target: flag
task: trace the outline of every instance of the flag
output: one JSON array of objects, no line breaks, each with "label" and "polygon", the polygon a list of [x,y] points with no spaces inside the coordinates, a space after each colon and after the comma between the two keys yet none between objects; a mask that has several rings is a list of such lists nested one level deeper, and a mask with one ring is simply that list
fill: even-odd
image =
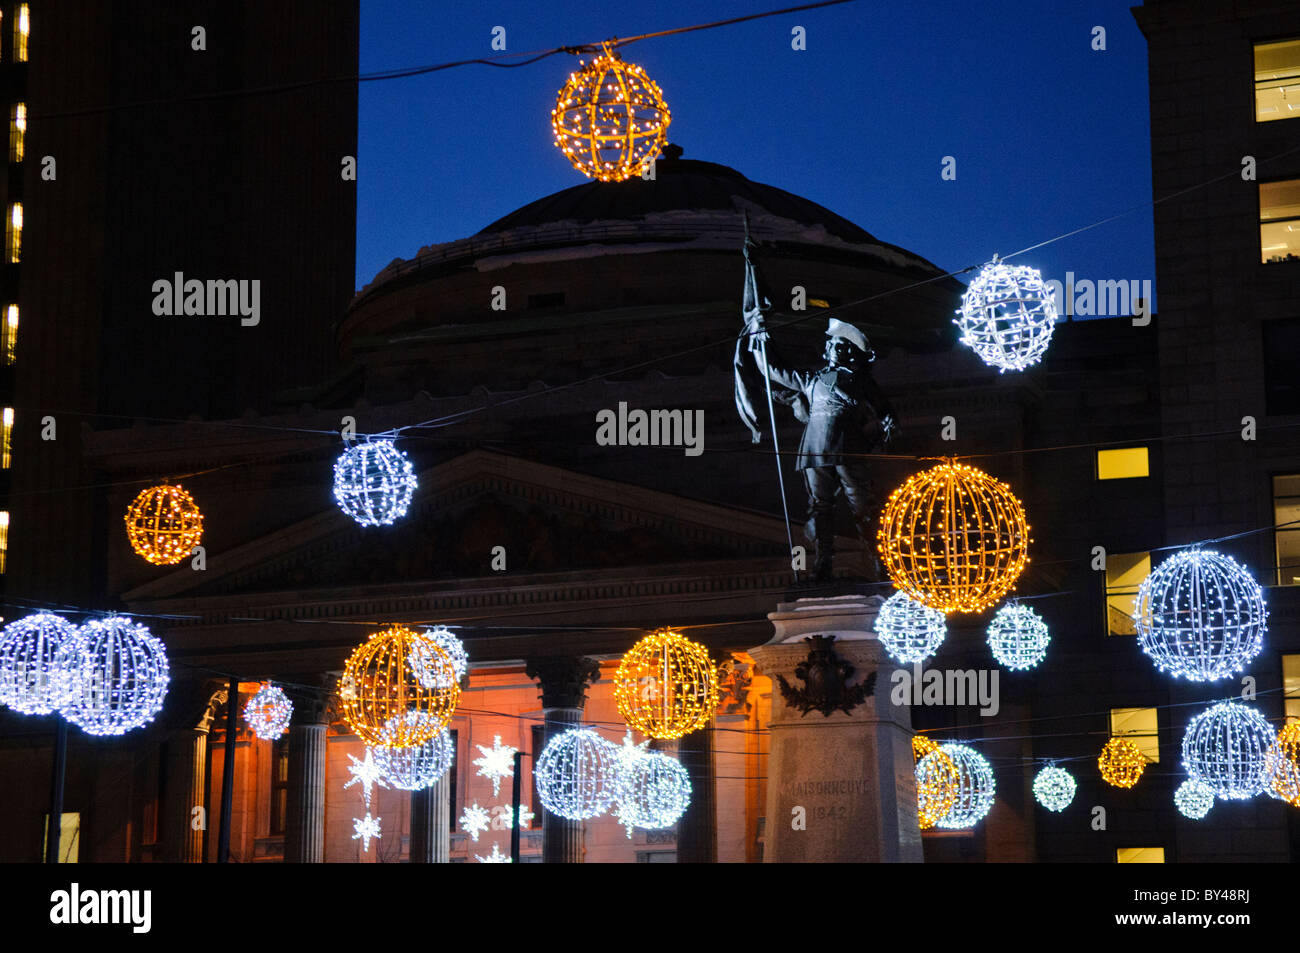
[{"label": "flag", "polygon": [[751,242],[748,232],[748,219],[745,215],[745,237],[743,249],[745,269],[742,309],[743,328],[737,339],[733,363],[735,402],[740,418],[751,432],[752,442],[760,443],[761,437],[753,394],[760,393],[766,384],[761,373],[746,353],[758,349],[759,343],[755,336],[761,324],[764,313],[771,309],[770,301],[760,291],[756,269],[750,255]]}]

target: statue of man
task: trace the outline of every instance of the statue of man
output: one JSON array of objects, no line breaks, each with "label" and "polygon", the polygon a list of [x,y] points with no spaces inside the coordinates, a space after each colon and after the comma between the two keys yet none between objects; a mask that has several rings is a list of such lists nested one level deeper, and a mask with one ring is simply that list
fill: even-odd
[{"label": "statue of man", "polygon": [[863,332],[855,326],[831,317],[824,354],[825,366],[812,372],[790,369],[767,348],[768,335],[760,308],[752,309],[748,334],[754,343],[748,350],[759,370],[778,392],[774,398],[793,407],[796,417],[805,423],[795,466],[803,473],[808,499],[808,520],[804,531],[814,547],[813,581],[826,582],[832,578],[835,499],[842,492],[867,551],[868,574],[880,579],[872,527],[875,506],[871,494],[870,468],[863,455],[878,451],[890,441],[895,425],[892,409],[867,367],[877,356]]}]

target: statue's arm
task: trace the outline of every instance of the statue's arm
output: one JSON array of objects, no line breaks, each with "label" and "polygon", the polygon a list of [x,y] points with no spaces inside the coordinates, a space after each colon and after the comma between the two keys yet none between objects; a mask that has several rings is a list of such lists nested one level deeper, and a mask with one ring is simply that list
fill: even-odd
[{"label": "statue's arm", "polygon": [[[808,385],[811,375],[793,368],[773,347],[766,329],[757,332],[754,339],[758,340],[759,334],[766,343],[765,352],[756,347],[752,352],[755,365],[775,386],[802,393]],[[762,358],[766,354],[766,365]]]}]

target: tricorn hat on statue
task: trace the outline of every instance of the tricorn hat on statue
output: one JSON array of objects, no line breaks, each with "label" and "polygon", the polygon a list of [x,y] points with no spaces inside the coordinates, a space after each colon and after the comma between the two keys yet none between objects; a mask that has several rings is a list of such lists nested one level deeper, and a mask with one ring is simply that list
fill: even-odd
[{"label": "tricorn hat on statue", "polygon": [[875,353],[864,333],[854,326],[834,318],[829,318],[826,335],[831,338],[840,338],[847,341],[864,354],[869,361],[874,361]]}]

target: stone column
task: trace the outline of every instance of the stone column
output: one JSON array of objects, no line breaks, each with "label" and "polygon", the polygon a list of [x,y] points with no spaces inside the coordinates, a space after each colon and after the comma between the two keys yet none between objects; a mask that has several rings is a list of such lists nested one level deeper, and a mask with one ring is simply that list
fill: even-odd
[{"label": "stone column", "polygon": [[324,695],[296,693],[292,696],[294,712],[289,731],[288,777],[286,805],[284,855],[284,863],[322,863],[324,858],[325,780],[326,738],[328,728]]},{"label": "stone column", "polygon": [[[843,596],[830,598],[807,598],[781,604],[770,616],[777,634],[769,643],[749,650],[761,670],[773,679],[764,862],[919,862],[923,861],[911,748],[910,707],[892,704],[889,677],[895,667],[888,661],[872,627],[882,597]],[[833,706],[827,715],[816,703],[821,700],[842,700],[876,672],[875,691],[845,711]],[[831,658],[809,658],[813,648],[829,649]],[[813,644],[813,636],[835,636],[834,642]],[[847,678],[840,675],[843,662],[853,667]]]},{"label": "stone column", "polygon": [[[587,695],[587,686],[599,679],[599,663],[590,657],[560,657],[527,660],[526,675],[538,680],[543,710],[545,743],[558,734],[581,723]],[[581,863],[584,855],[583,823],[556,816],[545,810],[538,801],[543,821],[543,863]]]},{"label": "stone column", "polygon": [[409,863],[450,863],[450,780],[445,776],[432,786],[411,792],[411,814],[409,848]]},{"label": "stone column", "polygon": [[161,839],[165,845],[164,858],[169,863],[202,863],[203,825],[193,823],[195,807],[205,808],[205,782],[208,730],[205,726],[177,729],[166,741],[163,764],[165,799],[163,810],[164,828]]},{"label": "stone column", "polygon": [[677,824],[677,863],[717,863],[717,840],[714,741],[713,718],[708,725],[679,739],[677,743],[677,756],[687,771],[691,782],[691,801],[685,813]]}]

